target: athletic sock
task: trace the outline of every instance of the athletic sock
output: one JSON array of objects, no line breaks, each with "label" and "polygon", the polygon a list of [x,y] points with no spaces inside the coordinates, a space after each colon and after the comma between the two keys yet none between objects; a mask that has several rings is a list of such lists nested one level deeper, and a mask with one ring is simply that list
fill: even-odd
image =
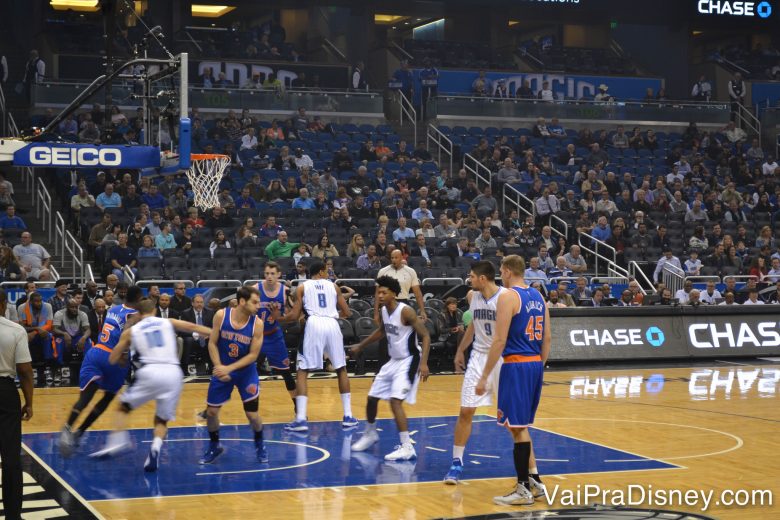
[{"label": "athletic sock", "polygon": [[302,395],[300,396],[296,396],[296,401],[297,405],[296,412],[296,421],[305,421],[307,417],[307,396]]},{"label": "athletic sock", "polygon": [[294,406],[294,411],[297,415],[297,410],[298,406],[297,404],[296,397],[293,397],[291,398]]},{"label": "athletic sock", "polygon": [[375,432],[377,427],[375,422],[373,423],[367,422],[366,424],[365,431],[366,433],[371,432]]},{"label": "athletic sock", "polygon": [[262,429],[259,431],[255,431],[254,434],[254,439],[256,444],[261,444],[262,446],[263,440],[263,431]]},{"label": "athletic sock", "polygon": [[73,426],[79,415],[80,415],[81,411],[76,411],[76,409],[72,410],[70,414],[66,424],[70,430],[73,430]]},{"label": "athletic sock", "polygon": [[209,434],[210,442],[213,444],[219,444],[220,438],[219,434],[219,430],[218,430],[211,432],[210,430]]},{"label": "athletic sock", "polygon": [[461,461],[462,463],[464,454],[465,448],[465,446],[453,446],[453,459],[457,459]]},{"label": "athletic sock", "polygon": [[538,469],[536,466],[529,468],[529,476],[531,477],[538,482],[541,482],[541,480]]},{"label": "athletic sock", "polygon": [[514,444],[513,454],[514,462],[517,475],[517,481],[527,486],[528,484],[529,470],[528,468],[531,450],[531,442],[518,442]]},{"label": "athletic sock", "polygon": [[408,431],[402,431],[404,432],[399,432],[400,441],[402,445],[406,445],[411,444],[411,441],[410,436]]},{"label": "athletic sock", "polygon": [[348,417],[352,417],[351,400],[351,393],[342,393],[340,395],[344,412],[344,416]]},{"label": "athletic sock", "polygon": [[159,437],[155,437],[152,442],[151,447],[151,451],[160,453],[161,448],[163,443],[163,439]]}]

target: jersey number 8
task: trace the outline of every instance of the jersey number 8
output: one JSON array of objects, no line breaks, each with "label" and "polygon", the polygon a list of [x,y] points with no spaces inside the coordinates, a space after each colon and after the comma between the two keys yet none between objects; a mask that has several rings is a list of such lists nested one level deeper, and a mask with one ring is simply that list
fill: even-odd
[{"label": "jersey number 8", "polygon": [[319,306],[319,307],[323,308],[327,308],[326,297],[324,293],[318,293],[317,295]]}]

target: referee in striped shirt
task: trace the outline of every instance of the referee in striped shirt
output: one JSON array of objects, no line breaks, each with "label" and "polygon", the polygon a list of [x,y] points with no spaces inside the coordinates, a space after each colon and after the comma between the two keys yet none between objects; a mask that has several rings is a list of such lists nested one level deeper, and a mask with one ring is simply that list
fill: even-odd
[{"label": "referee in striped shirt", "polygon": [[[27,334],[23,327],[5,318],[5,311],[8,303],[6,292],[0,288],[0,456],[2,460],[2,496],[5,519],[16,520],[21,518],[23,487],[21,459],[21,422],[29,420],[33,414],[33,376]],[[18,374],[25,402],[23,407],[14,381]]]}]

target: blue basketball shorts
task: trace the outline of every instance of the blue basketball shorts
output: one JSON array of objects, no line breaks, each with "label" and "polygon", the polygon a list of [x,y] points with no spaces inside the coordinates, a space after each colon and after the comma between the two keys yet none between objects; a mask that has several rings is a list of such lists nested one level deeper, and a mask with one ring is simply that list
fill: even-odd
[{"label": "blue basketball shorts", "polygon": [[[502,365],[499,378],[497,405],[497,420],[499,425],[513,427],[526,427],[532,425],[540,401],[543,378],[543,364],[537,356],[525,359],[521,356],[506,356]],[[513,361],[517,359],[522,359],[522,361]]]},{"label": "blue basketball shorts", "polygon": [[79,378],[80,382],[79,385],[82,392],[90,383],[94,382],[103,390],[110,393],[118,393],[125,381],[128,373],[129,367],[123,367],[119,365],[113,365],[109,363],[110,352],[106,348],[101,345],[97,345],[87,351],[81,366]]},{"label": "blue basketball shorts", "polygon": [[259,396],[259,379],[256,365],[253,364],[242,369],[230,373],[231,381],[224,382],[213,376],[210,381],[207,394],[207,404],[210,406],[219,407],[229,401],[234,387],[238,390],[240,396],[243,402],[251,401]]},{"label": "blue basketball shorts", "polygon": [[289,370],[290,364],[288,353],[283,334],[279,333],[265,336],[261,349],[260,355],[268,360],[269,365],[272,369],[281,370]]}]

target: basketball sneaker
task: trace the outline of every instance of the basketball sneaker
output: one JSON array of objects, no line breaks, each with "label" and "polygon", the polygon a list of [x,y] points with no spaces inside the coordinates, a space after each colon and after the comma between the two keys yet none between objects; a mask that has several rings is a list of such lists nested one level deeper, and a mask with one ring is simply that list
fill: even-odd
[{"label": "basketball sneaker", "polygon": [[158,468],[159,457],[160,453],[159,450],[150,450],[145,462],[144,467],[144,472],[155,472]]},{"label": "basketball sneaker", "polygon": [[210,443],[209,447],[202,458],[199,462],[201,464],[209,464],[213,463],[216,458],[224,452],[224,448],[223,448],[217,444]]},{"label": "basketball sneaker", "polygon": [[529,488],[534,498],[538,498],[542,497],[546,495],[546,486],[540,481],[535,480],[534,478],[529,476]]},{"label": "basketball sneaker", "polygon": [[75,450],[77,445],[74,435],[70,427],[66,425],[62,429],[59,438],[59,449],[62,456],[67,458],[71,456]]},{"label": "basketball sneaker", "polygon": [[342,422],[342,427],[347,428],[352,428],[358,426],[359,422],[358,420],[353,417],[348,416],[344,416]]},{"label": "basketball sneaker", "polygon": [[351,449],[358,452],[365,451],[377,442],[379,441],[379,436],[375,429],[371,429],[365,431],[361,438],[352,445]]},{"label": "basketball sneaker", "polygon": [[44,371],[44,376],[46,384],[52,384],[54,380],[50,367],[46,367]]},{"label": "basketball sneaker", "polygon": [[296,420],[292,422],[285,425],[284,429],[288,431],[297,432],[308,432],[309,428],[306,420]]},{"label": "basketball sneaker", "polygon": [[456,458],[452,460],[452,464],[448,472],[444,478],[444,483],[450,485],[456,485],[460,480],[462,475],[463,469],[463,464],[461,459]]},{"label": "basketball sneaker", "polygon": [[522,483],[517,483],[513,491],[503,496],[497,496],[493,498],[493,503],[500,505],[532,505],[534,502],[534,497],[529,489],[525,487]]},{"label": "basketball sneaker", "polygon": [[417,457],[416,452],[412,444],[410,443],[396,446],[396,450],[390,453],[385,456],[385,461],[406,461],[411,460]]},{"label": "basketball sneaker", "polygon": [[60,385],[62,381],[62,377],[60,368],[56,368],[54,372],[53,379],[54,384],[56,385]]},{"label": "basketball sneaker", "polygon": [[108,458],[119,454],[131,448],[131,444],[129,434],[125,431],[121,431],[119,432],[112,432],[109,436],[107,442],[106,447],[89,455],[92,458]]},{"label": "basketball sneaker", "polygon": [[207,409],[203,409],[203,410],[197,413],[196,416],[198,418],[203,420],[207,420]]},{"label": "basketball sneaker", "polygon": [[257,444],[256,447],[256,456],[257,462],[262,463],[268,463],[269,459],[267,449],[264,444]]}]

